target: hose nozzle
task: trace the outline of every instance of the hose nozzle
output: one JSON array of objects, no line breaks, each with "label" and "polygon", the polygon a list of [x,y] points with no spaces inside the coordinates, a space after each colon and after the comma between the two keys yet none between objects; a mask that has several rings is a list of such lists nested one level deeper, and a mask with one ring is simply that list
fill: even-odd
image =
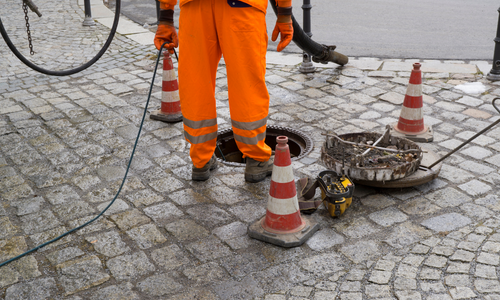
[{"label": "hose nozzle", "polygon": [[38,9],[38,7],[30,0],[23,0],[23,1],[30,9],[30,10],[38,15],[38,17],[41,17],[42,15]]}]

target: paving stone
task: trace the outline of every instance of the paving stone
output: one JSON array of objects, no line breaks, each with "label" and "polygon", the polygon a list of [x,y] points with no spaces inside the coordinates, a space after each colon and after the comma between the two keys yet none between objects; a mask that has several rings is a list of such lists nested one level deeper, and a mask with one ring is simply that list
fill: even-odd
[{"label": "paving stone", "polygon": [[53,265],[57,265],[85,254],[83,251],[76,247],[69,247],[59,250],[58,250],[46,255],[47,258]]},{"label": "paving stone", "polygon": [[427,292],[442,293],[447,291],[441,282],[436,283],[426,282],[421,282],[420,284],[421,288],[424,292]]},{"label": "paving stone", "polygon": [[53,278],[43,278],[32,281],[24,282],[13,285],[6,289],[5,296],[5,300],[38,299],[53,299],[56,295],[58,291],[56,283]]},{"label": "paving stone", "polygon": [[496,280],[491,280],[479,279],[474,281],[474,285],[477,291],[481,293],[492,293],[496,292],[496,293],[500,292],[500,283]]},{"label": "paving stone", "polygon": [[95,250],[99,253],[108,257],[114,257],[130,251],[130,249],[122,240],[119,233],[114,231],[108,231],[110,232],[101,233],[98,235],[93,235],[85,237],[86,241],[92,244]]},{"label": "paving stone", "polygon": [[452,231],[471,223],[471,220],[468,218],[456,213],[450,213],[435,217],[430,218],[421,223],[424,226],[430,229],[435,231],[440,232]]},{"label": "paving stone", "polygon": [[151,251],[151,257],[157,264],[166,269],[169,270],[177,268],[179,266],[189,263],[189,259],[188,258],[177,245],[173,244],[173,245],[168,246]]},{"label": "paving stone", "polygon": [[492,254],[484,252],[481,252],[477,258],[477,262],[489,265],[493,265],[495,266],[499,265],[500,261],[500,256],[496,254]]},{"label": "paving stone", "polygon": [[476,295],[470,288],[466,287],[458,287],[450,289],[450,293],[453,299],[465,299],[474,298],[477,296]]},{"label": "paving stone", "polygon": [[187,210],[188,214],[198,220],[212,226],[227,222],[231,220],[231,216],[225,211],[219,208],[214,205],[198,205],[194,207]]},{"label": "paving stone", "polygon": [[470,173],[455,167],[444,164],[443,165],[440,173],[440,177],[455,183],[461,183],[466,181],[469,179],[474,178],[474,175],[470,174]]},{"label": "paving stone", "polygon": [[468,194],[472,196],[478,196],[489,192],[492,188],[488,185],[481,182],[477,180],[473,180],[471,181],[466,183],[458,186],[461,190],[465,191]]},{"label": "paving stone", "polygon": [[444,257],[435,255],[431,255],[424,261],[424,265],[431,266],[429,267],[441,268],[445,266],[447,261],[448,260]]},{"label": "paving stone", "polygon": [[65,295],[69,295],[103,283],[110,279],[110,277],[104,270],[98,257],[96,256],[89,256],[83,258],[63,263],[56,266],[59,277],[59,282],[62,286],[65,292]]},{"label": "paving stone", "polygon": [[417,283],[415,279],[410,279],[402,277],[396,277],[395,281],[394,282],[394,289],[397,290],[413,290],[417,288]]},{"label": "paving stone", "polygon": [[245,235],[246,235],[247,231],[247,225],[244,224],[240,222],[233,222],[233,223],[223,226],[217,228],[213,230],[213,232],[216,236],[225,241],[229,239],[231,239]]},{"label": "paving stone", "polygon": [[326,249],[328,249],[338,244],[342,244],[344,242],[344,238],[333,230],[329,229],[323,229],[313,235],[306,243],[310,248],[316,251],[320,251]]},{"label": "paving stone", "polygon": [[138,294],[133,291],[133,286],[130,282],[126,282],[119,285],[114,285],[99,289],[99,290],[95,291],[93,296],[92,296],[91,300],[99,300],[103,299],[110,300],[140,300]]},{"label": "paving stone", "polygon": [[419,265],[424,261],[425,257],[418,255],[408,255],[401,262],[415,267],[421,266]]},{"label": "paving stone", "polygon": [[155,271],[155,267],[148,259],[144,252],[138,252],[128,255],[124,255],[113,258],[107,261],[107,266],[115,279],[120,281],[125,280],[130,280],[142,276],[147,275]]},{"label": "paving stone", "polygon": [[224,280],[228,278],[227,272],[215,262],[211,262],[194,267],[189,267],[183,270],[183,274],[190,280],[194,281],[198,284],[204,284],[211,283]]},{"label": "paving stone", "polygon": [[317,300],[324,300],[331,299],[337,295],[337,293],[336,292],[322,291],[316,291],[314,294],[314,299]]},{"label": "paving stone", "polygon": [[472,252],[461,250],[457,250],[454,255],[450,257],[450,259],[456,261],[471,262],[472,260],[475,256],[476,255]]},{"label": "paving stone", "polygon": [[186,247],[193,255],[203,262],[204,262],[224,256],[228,255],[231,253],[228,247],[224,245],[218,240],[214,238],[208,238],[203,240],[189,244]]},{"label": "paving stone", "polygon": [[234,299],[253,299],[256,297],[262,296],[265,292],[258,285],[254,278],[250,276],[246,276],[243,280],[239,281],[230,280],[219,283],[215,283],[212,287],[219,299],[225,300]]},{"label": "paving stone", "polygon": [[476,267],[476,269],[474,274],[477,278],[478,277],[489,279],[498,279],[498,276],[497,276],[495,267],[493,266],[481,264],[477,264]]},{"label": "paving stone", "polygon": [[140,249],[147,249],[156,245],[161,244],[167,241],[167,240],[159,231],[153,224],[146,224],[141,226],[133,228],[126,233],[135,241]]},{"label": "paving stone", "polygon": [[456,287],[460,286],[464,287],[465,286],[470,286],[472,282],[470,276],[468,275],[447,275],[449,276],[445,276],[445,284],[448,286]]},{"label": "paving stone", "polygon": [[422,299],[421,295],[419,292],[411,291],[396,291],[396,295],[398,299],[405,300],[418,300]]},{"label": "paving stone", "polygon": [[125,197],[128,201],[132,202],[136,207],[147,206],[156,203],[164,201],[163,197],[151,191],[146,189],[147,190],[141,190],[126,196]]},{"label": "paving stone", "polygon": [[468,263],[453,262],[449,262],[449,265],[446,270],[449,273],[457,273],[468,274],[471,267],[472,266]]},{"label": "paving stone", "polygon": [[395,208],[391,207],[371,214],[370,213],[369,217],[371,220],[380,225],[385,227],[390,226],[396,223],[400,223],[405,221],[406,219],[407,221],[407,216],[403,213]]},{"label": "paving stone", "polygon": [[392,229],[388,236],[384,241],[393,247],[398,248],[402,248],[410,245],[431,235],[431,232],[422,227],[407,221]]},{"label": "paving stone", "polygon": [[234,257],[224,259],[221,263],[222,265],[227,271],[231,276],[240,277],[262,270],[268,266],[268,262],[263,254],[257,253],[253,253],[251,252],[238,255],[232,256]]},{"label": "paving stone", "polygon": [[343,220],[333,225],[335,229],[336,229],[343,234],[351,238],[359,238],[373,234],[379,231],[379,229],[377,229],[368,221],[363,217],[356,217],[349,220]]},{"label": "paving stone", "polygon": [[137,286],[143,293],[154,296],[163,296],[169,294],[175,293],[183,290],[183,285],[179,283],[172,277],[166,274],[161,274],[157,275],[153,275],[138,283]]},{"label": "paving stone", "polygon": [[418,271],[419,270],[415,267],[411,266],[407,264],[400,264],[396,272],[396,276],[398,276],[410,279],[415,279]]},{"label": "paving stone", "polygon": [[61,224],[51,211],[47,209],[40,211],[32,214],[26,215],[21,217],[22,227],[24,231],[28,234],[39,233],[56,227]]},{"label": "paving stone", "polygon": [[362,300],[363,298],[363,294],[361,293],[344,293],[340,294],[340,299],[343,300]]},{"label": "paving stone", "polygon": [[411,215],[419,215],[430,214],[438,211],[441,208],[438,206],[433,204],[429,201],[422,197],[416,197],[418,198],[405,202],[399,206],[397,207],[399,208],[404,212]]},{"label": "paving stone", "polygon": [[136,226],[145,224],[151,221],[150,220],[150,219],[134,208],[133,210],[131,210],[120,213],[110,216],[110,217],[116,224],[120,229],[124,230],[128,230]]},{"label": "paving stone", "polygon": [[337,284],[330,281],[322,281],[318,283],[314,286],[317,289],[331,291],[335,291],[337,287]]},{"label": "paving stone", "polygon": [[439,280],[441,279],[442,271],[441,271],[437,269],[424,267],[424,268],[421,269],[419,276],[420,279],[427,280]]},{"label": "paving stone", "polygon": [[371,241],[360,241],[352,245],[348,245],[341,247],[340,251],[352,261],[355,263],[359,263],[362,261],[373,258],[379,251],[379,247],[375,242]]},{"label": "paving stone", "polygon": [[326,274],[336,272],[343,269],[344,263],[341,259],[339,255],[331,253],[325,253],[327,254],[322,254],[309,257],[301,260],[299,264],[301,268],[305,269],[306,271],[311,272],[315,274]]},{"label": "paving stone", "polygon": [[382,209],[392,205],[396,203],[395,201],[384,195],[378,194],[368,197],[364,198],[361,200],[362,204],[370,207],[378,209]]},{"label": "paving stone", "polygon": [[368,280],[371,282],[379,284],[386,284],[388,283],[390,279],[392,274],[391,272],[374,270]]},{"label": "paving stone", "polygon": [[441,207],[451,207],[459,205],[465,202],[469,202],[470,198],[464,194],[450,187],[428,194],[426,198],[432,201],[436,204]]}]

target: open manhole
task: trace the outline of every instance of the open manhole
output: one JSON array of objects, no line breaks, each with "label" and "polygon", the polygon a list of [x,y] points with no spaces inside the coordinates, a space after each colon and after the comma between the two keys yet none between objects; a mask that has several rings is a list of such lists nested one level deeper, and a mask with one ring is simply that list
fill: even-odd
[{"label": "open manhole", "polygon": [[[288,144],[292,161],[301,159],[309,153],[311,152],[313,143],[311,139],[305,134],[291,128],[269,125],[267,126],[265,143],[271,147],[274,150],[277,144],[276,141],[276,137],[281,136],[288,136]],[[218,160],[228,165],[241,167],[245,167],[245,159],[243,159],[242,154],[239,150],[234,139],[233,133],[232,129],[226,129],[218,132],[217,145],[218,146],[215,151]]]}]

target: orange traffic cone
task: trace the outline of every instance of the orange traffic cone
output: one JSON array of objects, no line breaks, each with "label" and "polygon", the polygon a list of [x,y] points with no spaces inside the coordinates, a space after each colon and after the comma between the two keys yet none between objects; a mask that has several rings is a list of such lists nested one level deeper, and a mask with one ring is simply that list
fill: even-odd
[{"label": "orange traffic cone", "polygon": [[403,137],[418,142],[431,142],[433,139],[433,132],[431,126],[425,126],[424,124],[422,108],[423,107],[422,86],[421,64],[418,63],[413,64],[414,69],[412,70],[408,86],[400,116],[399,121],[391,125],[391,135],[399,137]]},{"label": "orange traffic cone", "polygon": [[168,51],[163,51],[164,55],[163,66],[162,98],[161,109],[151,112],[150,118],[154,120],[158,120],[170,123],[182,122],[183,118],[181,111],[180,103],[180,99],[178,89],[178,83],[173,64],[172,60]]},{"label": "orange traffic cone", "polygon": [[291,162],[287,136],[278,136],[276,140],[277,144],[275,151],[275,156],[270,188],[266,214],[263,218],[253,224],[249,228],[248,233],[250,237],[284,247],[291,247],[298,246],[302,244],[311,237],[313,233],[319,229],[319,225],[307,219],[303,218],[300,213],[293,172]]}]

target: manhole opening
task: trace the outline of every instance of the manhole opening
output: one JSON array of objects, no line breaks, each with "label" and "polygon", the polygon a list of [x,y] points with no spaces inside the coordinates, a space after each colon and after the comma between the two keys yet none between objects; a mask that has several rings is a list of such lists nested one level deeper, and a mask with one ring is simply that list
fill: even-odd
[{"label": "manhole opening", "polygon": [[[266,137],[265,142],[274,150],[277,144],[275,139],[279,136],[288,136],[288,144],[292,161],[297,160],[302,158],[311,152],[313,143],[311,139],[305,134],[299,131],[290,128],[268,125],[266,132]],[[215,153],[219,161],[232,166],[245,166],[245,160],[242,154],[239,150],[234,139],[233,132],[231,129],[226,129],[218,133],[217,146]]]}]

